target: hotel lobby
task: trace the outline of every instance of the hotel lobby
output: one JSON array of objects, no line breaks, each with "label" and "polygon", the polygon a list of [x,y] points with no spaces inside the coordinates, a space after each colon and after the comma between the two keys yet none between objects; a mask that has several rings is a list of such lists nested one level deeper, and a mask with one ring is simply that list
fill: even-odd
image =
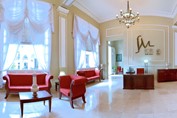
[{"label": "hotel lobby", "polygon": [[[5,118],[18,118],[22,117],[21,109],[23,108],[23,118],[109,118],[176,118],[177,114],[177,106],[176,102],[177,98],[177,69],[177,0],[172,0],[168,1],[164,0],[103,0],[10,0],[0,0],[0,7],[0,42],[0,55],[1,59],[0,64],[0,117]],[[46,100],[44,105],[43,98],[37,103],[33,97],[32,102],[21,105],[21,100],[18,86],[15,91],[12,86],[12,93],[5,99],[9,91],[6,90],[12,83],[3,80],[4,75],[11,73],[19,75],[23,73],[27,74],[31,73],[35,74],[39,72],[50,74],[52,76],[49,85],[46,81],[47,87],[42,86],[40,91],[45,90],[51,95]],[[78,70],[84,71],[91,70],[100,70],[99,79],[86,82],[85,103],[83,102],[82,97],[73,100],[74,109],[70,106],[70,97],[64,96],[59,99],[60,94],[59,89],[60,84],[58,82],[56,91],[56,82],[60,81],[58,77],[68,75],[78,76]],[[144,69],[142,74],[144,78],[136,80],[132,76],[137,76],[137,68]],[[151,74],[150,86],[148,83],[148,79],[144,77]],[[125,84],[125,75],[131,76],[127,80],[127,87]],[[19,79],[14,82],[22,84]],[[118,72],[118,68],[122,68],[121,73]],[[51,97],[51,112],[49,101]],[[28,84],[27,79],[22,81]],[[35,83],[33,78],[29,81]],[[84,79],[88,77],[85,73]]]}]

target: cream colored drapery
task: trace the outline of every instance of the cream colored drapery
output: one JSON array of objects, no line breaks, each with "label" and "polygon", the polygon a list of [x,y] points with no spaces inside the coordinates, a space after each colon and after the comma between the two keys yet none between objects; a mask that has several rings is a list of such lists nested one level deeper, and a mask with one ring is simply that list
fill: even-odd
[{"label": "cream colored drapery", "polygon": [[[0,59],[1,57],[0,64],[0,72],[7,71],[13,62],[17,53],[18,47],[19,49],[20,44],[24,43],[28,43],[34,47],[34,51],[38,61],[41,66],[45,71],[49,71],[50,67],[51,43],[51,33],[53,30],[53,14],[52,5],[46,2],[35,0],[1,0],[0,4],[0,43]],[[41,50],[46,50],[44,51]],[[0,84],[2,83],[1,81]]]},{"label": "cream colored drapery", "polygon": [[81,18],[78,16],[74,16],[74,26],[73,30],[74,44],[75,64],[75,69],[77,70],[83,68],[85,68],[85,66],[84,66],[86,54],[83,52],[87,51],[92,52],[94,58],[93,59],[93,60],[95,63],[93,67],[98,67],[99,63],[99,48],[100,40],[99,29],[98,29],[94,26]]}]

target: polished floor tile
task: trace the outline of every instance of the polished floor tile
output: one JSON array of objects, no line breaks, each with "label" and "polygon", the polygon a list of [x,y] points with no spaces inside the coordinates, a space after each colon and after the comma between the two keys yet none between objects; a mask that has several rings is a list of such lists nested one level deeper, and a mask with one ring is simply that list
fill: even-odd
[{"label": "polished floor tile", "polygon": [[[75,110],[70,107],[69,99],[66,97],[62,97],[61,101],[58,97],[60,95],[52,87],[52,112],[48,112],[48,104],[46,101],[46,105],[43,105],[43,102],[26,103],[24,106],[24,118],[72,118],[70,117],[79,118],[177,118],[177,82],[171,82],[157,83],[157,80],[155,80],[155,90],[127,90],[123,89],[123,83],[122,76],[114,76],[100,82],[95,82],[87,84],[86,100],[86,104],[83,103],[81,98],[74,101]],[[0,90],[0,117],[5,118],[20,118],[20,107],[19,98],[18,94],[10,95],[8,99],[4,99],[5,94],[5,90]]]}]

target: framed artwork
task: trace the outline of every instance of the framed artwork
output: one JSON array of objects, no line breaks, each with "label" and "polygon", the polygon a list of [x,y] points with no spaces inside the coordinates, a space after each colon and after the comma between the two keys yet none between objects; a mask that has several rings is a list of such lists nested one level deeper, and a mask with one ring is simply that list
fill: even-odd
[{"label": "framed artwork", "polygon": [[116,54],[116,62],[122,62],[122,54]]}]

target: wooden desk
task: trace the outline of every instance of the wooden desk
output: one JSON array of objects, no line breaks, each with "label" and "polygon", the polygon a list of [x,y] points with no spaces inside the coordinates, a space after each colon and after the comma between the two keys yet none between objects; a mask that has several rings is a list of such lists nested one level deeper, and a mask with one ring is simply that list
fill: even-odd
[{"label": "wooden desk", "polygon": [[40,101],[44,101],[44,105],[45,104],[45,100],[49,100],[49,112],[51,112],[51,101],[52,95],[50,94],[46,91],[38,91],[37,93],[37,97],[33,97],[33,92],[19,92],[20,104],[21,113],[21,117],[23,117],[23,107],[24,103],[36,102]]},{"label": "wooden desk", "polygon": [[160,82],[176,81],[177,81],[177,69],[158,69],[157,72],[157,81]]},{"label": "wooden desk", "polygon": [[123,88],[126,89],[154,89],[154,75],[152,74],[124,74],[123,77]]}]

